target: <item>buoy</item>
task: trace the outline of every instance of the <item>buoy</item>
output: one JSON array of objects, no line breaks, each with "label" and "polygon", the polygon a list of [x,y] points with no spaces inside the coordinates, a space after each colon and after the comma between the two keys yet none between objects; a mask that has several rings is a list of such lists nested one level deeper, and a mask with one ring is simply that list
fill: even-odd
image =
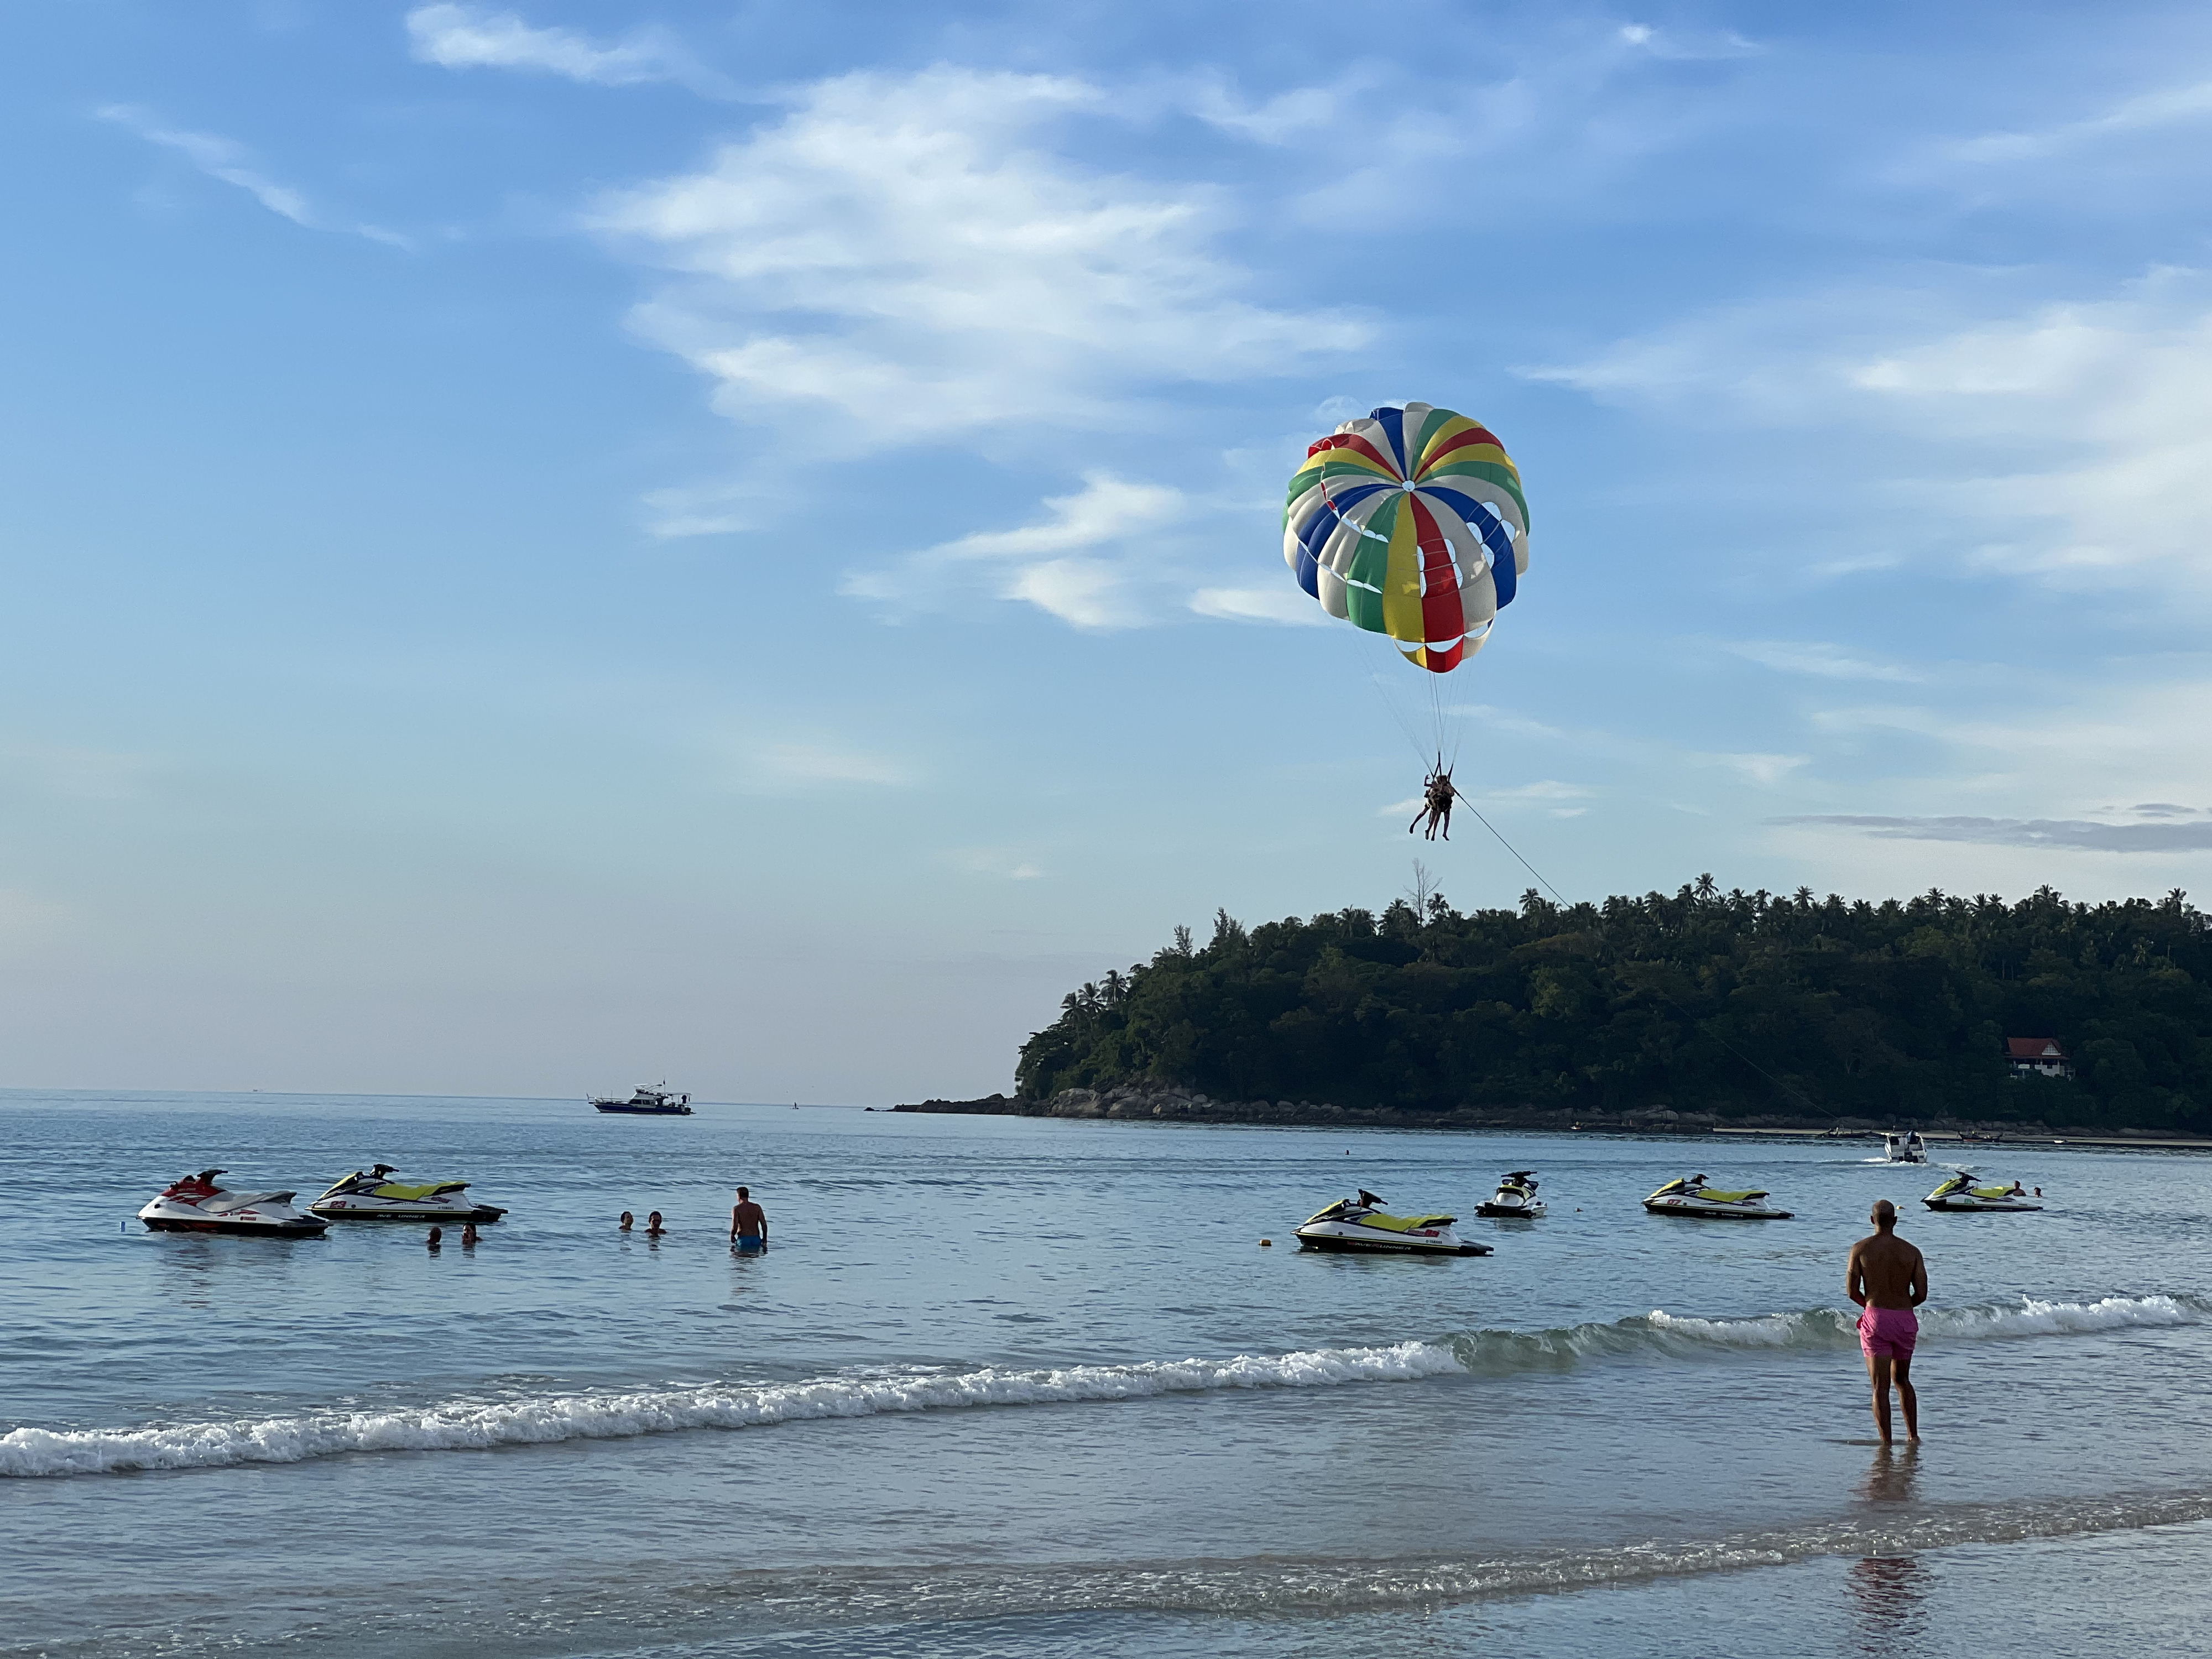
[{"label": "buoy", "polygon": [[1263,1237],[1260,1242],[1261,1247],[1266,1248],[1272,1247],[1272,1239]]}]

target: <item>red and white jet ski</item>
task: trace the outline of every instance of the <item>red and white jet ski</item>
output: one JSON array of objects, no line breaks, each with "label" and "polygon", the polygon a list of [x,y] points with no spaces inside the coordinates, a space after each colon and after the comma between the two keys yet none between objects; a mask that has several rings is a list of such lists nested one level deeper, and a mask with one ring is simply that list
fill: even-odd
[{"label": "red and white jet ski", "polygon": [[227,1172],[213,1168],[174,1182],[137,1213],[149,1229],[159,1231],[206,1231],[289,1237],[320,1237],[330,1224],[293,1206],[294,1192],[240,1193],[217,1188],[215,1178]]}]

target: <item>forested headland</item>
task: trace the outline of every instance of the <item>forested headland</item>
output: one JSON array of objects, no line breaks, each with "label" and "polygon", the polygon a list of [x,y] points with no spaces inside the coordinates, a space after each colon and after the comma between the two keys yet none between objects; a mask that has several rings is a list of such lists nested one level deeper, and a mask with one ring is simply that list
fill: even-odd
[{"label": "forested headland", "polygon": [[[1441,896],[1246,927],[1221,911],[1202,946],[1185,927],[1151,959],[1070,993],[1059,1018],[1023,1046],[1016,1080],[1024,1101],[1123,1085],[1170,1085],[1233,1101],[1319,1102],[1417,1115],[1528,1107],[1621,1113],[1662,1108],[1736,1118],[1961,1120],[2212,1133],[2212,925],[2178,890],[2161,899],[2072,904],[2047,887],[2016,902],[1940,892],[1881,902],[1720,890],[1705,876],[1677,892],[1559,906],[1530,890],[1517,908],[1458,913]],[[2057,1038],[2076,1067],[2072,1079],[2015,1077],[2005,1056],[2007,1037]]]}]

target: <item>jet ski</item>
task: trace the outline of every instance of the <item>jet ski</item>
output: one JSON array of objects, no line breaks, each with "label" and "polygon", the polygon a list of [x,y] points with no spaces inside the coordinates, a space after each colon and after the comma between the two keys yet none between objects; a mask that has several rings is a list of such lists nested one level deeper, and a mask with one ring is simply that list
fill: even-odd
[{"label": "jet ski", "polygon": [[1954,1165],[1954,1173],[1923,1200],[1932,1210],[1959,1212],[2007,1211],[2040,1211],[2045,1206],[2031,1199],[2019,1185],[1975,1185],[1972,1171]]},{"label": "jet ski", "polygon": [[410,1222],[489,1224],[506,1214],[504,1208],[477,1203],[466,1195],[467,1182],[456,1181],[409,1185],[391,1181],[393,1167],[379,1163],[370,1171],[356,1171],[331,1186],[309,1206],[313,1214],[331,1219],[394,1220]]},{"label": "jet ski", "polygon": [[1455,1217],[1447,1214],[1392,1215],[1382,1209],[1384,1200],[1363,1188],[1355,1198],[1331,1204],[1295,1231],[1302,1249],[1309,1250],[1431,1255],[1480,1255],[1492,1253],[1491,1246],[1464,1242],[1452,1230]]},{"label": "jet ski", "polygon": [[1477,1216],[1490,1218],[1531,1218],[1543,1215],[1547,1206],[1534,1196],[1539,1184],[1533,1170],[1508,1173],[1501,1181],[1493,1199],[1477,1205]]},{"label": "jet ski", "polygon": [[1903,1133],[1889,1132],[1884,1133],[1885,1161],[1893,1164],[1924,1164],[1929,1161],[1924,1142],[1917,1132],[1907,1131]]},{"label": "jet ski", "polygon": [[214,1180],[226,1171],[211,1168],[175,1182],[138,1212],[138,1217],[149,1230],[219,1232],[289,1237],[320,1237],[329,1223],[293,1206],[294,1192],[240,1193],[219,1188]]},{"label": "jet ski", "polygon": [[1701,1174],[1666,1184],[1642,1201],[1650,1213],[1716,1218],[1771,1219],[1791,1218],[1793,1212],[1764,1203],[1769,1195],[1763,1188],[1726,1191],[1705,1187],[1705,1176]]}]

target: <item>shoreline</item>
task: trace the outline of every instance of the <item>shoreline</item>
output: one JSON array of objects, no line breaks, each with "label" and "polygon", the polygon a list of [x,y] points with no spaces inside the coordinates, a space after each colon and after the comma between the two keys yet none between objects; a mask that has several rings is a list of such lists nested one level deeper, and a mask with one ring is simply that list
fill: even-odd
[{"label": "shoreline", "polygon": [[1763,1115],[1723,1121],[1716,1115],[1655,1108],[1624,1113],[1534,1107],[1416,1111],[1391,1108],[1349,1108],[1305,1101],[1221,1101],[1200,1091],[1173,1087],[1125,1085],[1105,1090],[1070,1089],[1042,1101],[997,1094],[973,1100],[933,1099],[892,1105],[892,1112],[936,1115],[1002,1115],[1097,1121],[1204,1122],[1288,1127],[1369,1127],[1559,1133],[1688,1134],[1700,1133],[1845,1139],[1875,1139],[1886,1129],[1912,1128],[1926,1139],[1965,1146],[2037,1145],[2168,1150],[2212,1150],[2212,1139],[2135,1130],[1939,1118],[1897,1124],[1848,1116],[1818,1124],[1799,1115]]}]

